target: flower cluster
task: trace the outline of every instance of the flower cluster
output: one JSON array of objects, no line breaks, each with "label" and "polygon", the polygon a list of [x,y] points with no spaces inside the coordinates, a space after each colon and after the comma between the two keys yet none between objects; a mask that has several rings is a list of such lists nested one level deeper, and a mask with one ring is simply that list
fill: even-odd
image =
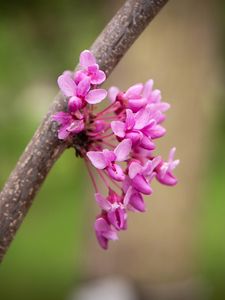
[{"label": "flower cluster", "polygon": [[[138,84],[131,86],[125,93],[113,86],[107,91],[97,87],[106,80],[105,73],[100,69],[91,51],[85,50],[80,54],[80,70],[74,73],[66,71],[58,78],[58,84],[61,91],[67,98],[68,102],[67,112],[58,112],[52,117],[59,125],[58,138],[62,140],[71,140],[77,155],[83,158],[95,190],[95,199],[101,211],[97,217],[94,225],[96,236],[101,247],[107,249],[109,240],[118,240],[118,231],[127,229],[127,211],[144,212],[146,208],[143,196],[152,194],[151,182],[155,177],[160,183],[171,186],[176,184],[177,180],[173,174],[174,168],[179,164],[179,160],[174,160],[175,148],[171,149],[168,160],[164,161],[161,156],[153,154],[156,148],[155,140],[163,136],[166,131],[162,124],[165,119],[165,113],[170,107],[168,103],[161,101],[161,94],[159,90],[153,88],[153,80],[149,80],[144,84]],[[106,191],[106,196],[99,191],[93,165],[100,179],[104,184]],[[106,98],[107,94],[110,102],[106,108],[100,110],[95,106]]]}]

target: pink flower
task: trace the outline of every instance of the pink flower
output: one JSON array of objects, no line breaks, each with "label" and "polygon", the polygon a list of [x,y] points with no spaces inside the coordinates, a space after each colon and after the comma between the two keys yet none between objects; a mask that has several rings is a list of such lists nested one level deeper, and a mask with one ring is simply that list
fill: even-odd
[{"label": "pink flower", "polygon": [[177,180],[173,174],[172,173],[172,172],[180,162],[179,160],[174,160],[174,157],[176,149],[175,147],[171,149],[169,154],[168,161],[166,162],[161,161],[161,162],[157,168],[157,173],[156,177],[159,182],[163,184],[171,186],[176,185],[177,181]]},{"label": "pink flower", "polygon": [[136,84],[132,86],[124,93],[120,92],[118,88],[114,87],[111,87],[109,90],[109,97],[111,101],[112,102],[116,101],[116,100],[121,102],[122,104],[128,108],[132,109],[132,111],[136,112],[147,104],[147,99],[143,97],[142,98],[143,84]]},{"label": "pink flower", "polygon": [[81,108],[85,106],[86,102],[90,104],[94,104],[99,103],[105,98],[107,94],[106,90],[102,89],[94,89],[90,90],[91,84],[90,78],[86,77],[79,82],[78,85],[74,81],[69,74],[65,74],[60,76],[59,75],[58,82],[59,87],[65,96],[70,98],[69,103],[69,107],[71,111],[74,111]]},{"label": "pink flower", "polygon": [[82,78],[89,77],[90,79],[90,83],[94,85],[98,85],[103,83],[105,81],[106,77],[105,73],[101,70],[99,70],[99,66],[96,62],[96,60],[92,53],[88,50],[84,50],[80,55],[80,65],[83,69],[75,73],[75,82],[77,83],[84,79]]},{"label": "pink flower", "polygon": [[104,217],[101,217],[97,218],[94,225],[97,239],[100,245],[103,249],[107,249],[108,247],[108,242],[109,240],[113,240],[114,241],[118,239],[118,236],[116,230],[111,227],[105,219]]},{"label": "pink flower", "polygon": [[[133,85],[124,92],[115,87],[110,88],[108,93],[111,103],[101,110],[96,106],[108,95],[106,90],[95,87],[104,81],[106,77],[104,72],[100,70],[93,55],[90,51],[86,50],[80,54],[80,63],[81,69],[75,72],[65,71],[58,79],[58,84],[68,103],[66,112],[58,112],[51,118],[58,123],[58,138],[62,140],[68,140],[68,144],[75,148],[76,156],[81,157],[84,161],[95,191],[95,199],[101,211],[95,222],[94,228],[98,242],[103,249],[107,249],[109,240],[118,240],[118,232],[127,228],[128,211],[137,212],[145,212],[146,206],[143,195],[151,195],[153,191],[151,185],[155,177],[161,183],[168,185],[175,185],[177,180],[173,173],[180,160],[174,160],[175,147],[170,152],[168,161],[164,161],[161,157],[155,154],[155,139],[160,138],[167,132],[161,123],[165,120],[165,113],[169,107],[168,103],[162,101],[161,92],[153,89],[153,80]],[[106,197],[100,190],[96,176],[101,180],[107,193]]]},{"label": "pink flower", "polygon": [[91,151],[87,152],[87,155],[90,160],[94,166],[98,169],[103,170],[101,169],[106,169],[110,177],[118,181],[120,181],[124,180],[125,176],[122,169],[119,165],[115,163],[118,162],[126,161],[130,152],[131,148],[131,142],[129,139],[125,139],[116,147],[114,151],[111,151],[107,149],[105,149],[102,151]]},{"label": "pink flower", "polygon": [[123,204],[122,202],[122,198],[118,196],[115,192],[110,189],[109,190],[109,194],[107,198],[103,197],[100,193],[96,193],[95,196],[96,201],[100,207],[100,208],[106,212],[107,216],[108,222],[115,227],[115,229],[119,230],[123,230],[127,228],[127,222],[126,224],[127,217],[126,208]]},{"label": "pink flower", "polygon": [[72,134],[76,134],[84,130],[84,123],[83,119],[80,120],[75,118],[75,117],[68,113],[64,112],[58,112],[51,118],[55,121],[60,125],[58,132],[58,138],[62,140],[65,140],[68,136]]},{"label": "pink flower", "polygon": [[153,144],[152,139],[159,137],[165,134],[165,129],[156,123],[155,119],[153,119],[151,113],[151,109],[148,104],[146,107],[140,110],[135,114],[129,109],[126,110],[126,118],[125,122],[121,121],[115,121],[111,122],[111,127],[114,134],[120,138],[127,138],[131,139],[133,146],[139,146],[145,149],[149,150],[153,150],[155,147],[154,142]]},{"label": "pink flower", "polygon": [[153,90],[153,80],[149,80],[144,84],[146,85],[140,84],[136,84],[130,87],[126,92],[122,92],[116,87],[111,87],[108,92],[109,98],[110,99],[112,103],[116,101],[119,101],[124,108],[128,108],[132,110],[134,112],[136,112],[143,108],[148,104],[155,104],[150,107],[156,111],[160,111],[162,120],[164,120],[164,117],[162,113],[169,109],[170,105],[169,104],[165,102],[161,102],[161,92],[158,90]]},{"label": "pink flower", "polygon": [[135,212],[144,212],[145,210],[145,205],[144,200],[142,194],[133,187],[131,186],[130,185],[126,192],[124,198],[124,202],[130,210],[134,211]]},{"label": "pink flower", "polygon": [[128,174],[131,181],[131,185],[138,191],[144,194],[148,195],[152,194],[152,190],[149,183],[150,183],[153,178],[156,174],[154,171],[157,166],[160,162],[160,157],[156,157],[152,160],[148,160],[144,165],[143,167],[140,163],[141,162],[134,161],[129,165],[129,169]]}]

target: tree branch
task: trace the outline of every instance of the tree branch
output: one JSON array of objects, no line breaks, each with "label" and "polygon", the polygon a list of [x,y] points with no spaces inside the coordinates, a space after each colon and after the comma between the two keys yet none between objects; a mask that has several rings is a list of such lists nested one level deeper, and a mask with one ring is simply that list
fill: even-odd
[{"label": "tree branch", "polygon": [[[51,117],[55,112],[65,110],[66,108],[66,99],[59,93],[56,97],[51,108],[23,153],[0,194],[0,261],[1,261],[25,216],[29,209],[36,194],[40,188],[49,171],[55,162],[69,145],[66,143],[58,140],[57,135],[57,127],[56,123],[51,121]],[[166,3],[169,0],[127,0],[123,6],[112,19],[94,43],[91,48],[101,68],[108,76],[113,69],[132,44],[148,24]]]}]

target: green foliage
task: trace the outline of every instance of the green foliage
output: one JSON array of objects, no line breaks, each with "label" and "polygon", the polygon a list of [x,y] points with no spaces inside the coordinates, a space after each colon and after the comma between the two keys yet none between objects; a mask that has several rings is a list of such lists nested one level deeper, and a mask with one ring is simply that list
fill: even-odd
[{"label": "green foliage", "polygon": [[[1,38],[0,49],[0,120],[1,132],[0,163],[1,167],[0,178],[1,188],[26,145],[33,134],[40,121],[40,115],[35,115],[41,106],[47,108],[52,98],[48,100],[48,93],[43,92],[46,99],[41,99],[35,103],[33,98],[25,102],[24,97],[31,87],[35,86],[38,95],[43,84],[47,85],[53,95],[57,92],[56,78],[64,69],[74,67],[77,61],[79,52],[84,48],[88,48],[102,28],[103,19],[98,13],[102,1],[95,1],[95,5],[90,1],[37,1],[28,2],[24,1],[6,2],[2,3],[0,14],[0,34]],[[84,183],[86,174],[83,163],[74,157],[74,153],[71,149],[64,154],[51,171],[10,248],[0,269],[0,298],[5,300],[16,299],[55,299],[64,299],[68,294],[81,274],[81,270],[79,262],[84,237],[85,191]],[[31,111],[29,102],[33,105]],[[37,95],[34,95],[35,99],[39,99]]]}]

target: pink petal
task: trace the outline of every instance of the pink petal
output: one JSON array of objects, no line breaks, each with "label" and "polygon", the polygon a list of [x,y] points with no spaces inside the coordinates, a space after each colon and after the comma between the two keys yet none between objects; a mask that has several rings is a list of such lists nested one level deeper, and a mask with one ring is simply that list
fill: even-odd
[{"label": "pink petal", "polygon": [[74,74],[75,73],[69,70],[67,70],[65,71],[64,71],[62,75],[69,75],[73,80]]},{"label": "pink petal", "polygon": [[69,136],[70,132],[68,132],[67,128],[67,124],[66,126],[63,126],[59,128],[58,133],[58,137],[60,140],[64,140]]},{"label": "pink petal", "polygon": [[95,224],[95,230],[98,232],[106,232],[110,230],[110,226],[106,221],[105,219],[100,217],[101,218],[96,219]]},{"label": "pink petal", "polygon": [[142,132],[138,131],[132,131],[127,133],[126,134],[126,138],[130,139],[132,141],[132,145],[135,146],[143,139],[143,135]]},{"label": "pink petal", "polygon": [[59,76],[57,81],[60,89],[65,96],[68,97],[76,95],[76,85],[75,83],[69,74],[67,74]]},{"label": "pink petal", "polygon": [[96,237],[98,241],[98,242],[102,249],[107,250],[108,248],[108,239],[107,239],[100,234],[101,233],[96,232]]},{"label": "pink petal", "polygon": [[78,85],[80,81],[81,81],[87,77],[87,74],[82,70],[78,70],[80,71],[76,71],[74,75],[74,80],[77,85]]},{"label": "pink petal", "polygon": [[124,123],[120,121],[113,121],[112,120],[111,125],[112,130],[116,136],[123,138],[125,135],[125,123]]},{"label": "pink petal", "polygon": [[95,197],[96,201],[100,207],[102,209],[106,211],[109,211],[111,209],[111,205],[108,200],[99,193],[95,193]]},{"label": "pink petal", "polygon": [[168,160],[169,162],[173,161],[175,155],[176,149],[176,147],[175,147],[171,148],[171,149],[169,153]]},{"label": "pink petal", "polygon": [[80,57],[80,65],[85,68],[89,67],[90,66],[95,64],[96,62],[94,55],[88,50],[85,50],[81,52]]},{"label": "pink petal", "polygon": [[130,178],[133,179],[137,174],[141,173],[143,168],[140,164],[136,162],[132,162],[129,167],[129,173],[128,173]]},{"label": "pink petal", "polygon": [[151,95],[152,89],[154,83],[155,82],[151,79],[147,81],[144,86],[143,92],[143,96],[146,98],[147,98]]},{"label": "pink petal", "polygon": [[113,86],[114,87],[110,87],[108,91],[108,94],[110,102],[113,103],[116,101],[116,98],[119,92],[119,89],[118,88]]},{"label": "pink petal", "polygon": [[112,241],[118,240],[118,236],[116,231],[114,230],[109,230],[111,231],[104,232],[102,235],[109,240],[114,240]]},{"label": "pink petal", "polygon": [[95,75],[95,74],[99,69],[99,68],[98,64],[92,64],[94,65],[90,65],[87,69],[87,71],[90,77],[90,75]]},{"label": "pink petal", "polygon": [[175,176],[171,173],[170,172],[166,173],[163,177],[158,174],[156,175],[156,179],[161,183],[165,185],[172,186],[176,185],[177,184],[177,180]]},{"label": "pink petal", "polygon": [[147,150],[153,150],[155,149],[155,145],[151,140],[151,139],[145,136],[144,136],[141,141],[140,146]]},{"label": "pink petal", "polygon": [[68,107],[70,112],[74,112],[81,108],[83,103],[82,104],[82,100],[79,97],[75,96],[74,96],[70,98],[68,102]]},{"label": "pink petal", "polygon": [[130,152],[131,151],[132,143],[130,139],[124,139],[123,141],[119,143],[117,147],[115,148],[114,152],[116,156],[116,161],[121,162],[127,160]]},{"label": "pink petal", "polygon": [[135,99],[139,97],[140,97],[141,93],[143,89],[143,84],[136,84],[132,86],[126,91],[125,96],[125,98],[130,99]]},{"label": "pink petal", "polygon": [[129,109],[126,109],[126,128],[127,130],[131,130],[134,126],[135,124],[135,120],[133,112]]},{"label": "pink petal", "polygon": [[80,81],[77,87],[77,96],[80,97],[85,97],[90,89],[90,79],[89,77],[85,77],[84,79]]},{"label": "pink petal", "polygon": [[123,181],[125,178],[125,176],[122,169],[119,165],[115,164],[111,167],[108,167],[107,170],[109,176],[113,179],[117,181]]},{"label": "pink petal", "polygon": [[145,176],[151,176],[152,173],[155,169],[162,161],[161,157],[159,156],[156,157],[151,160],[148,160],[145,165],[143,169],[142,175],[143,174]]},{"label": "pink petal", "polygon": [[136,112],[142,108],[147,104],[147,99],[145,98],[140,98],[136,99],[129,99],[128,103],[128,107],[131,109],[132,109],[133,112]]},{"label": "pink petal", "polygon": [[93,104],[100,103],[107,95],[107,91],[103,89],[93,89],[95,90],[91,90],[88,94],[85,99],[89,104]]},{"label": "pink petal", "polygon": [[68,124],[69,123],[71,119],[71,115],[69,113],[63,112],[59,112],[57,113],[52,116],[52,120],[57,122],[58,124],[63,125],[63,126]]},{"label": "pink petal", "polygon": [[149,195],[152,193],[152,190],[149,184],[144,177],[144,176],[138,174],[138,175],[135,176],[132,181],[133,187],[139,191],[144,194]]},{"label": "pink petal", "polygon": [[138,211],[143,212],[145,211],[145,205],[142,195],[136,191],[132,193],[130,197],[129,205],[131,205],[134,209]]},{"label": "pink petal", "polygon": [[91,77],[91,83],[93,84],[97,84],[97,85],[101,84],[105,81],[106,77],[105,73],[101,70],[100,70],[98,71],[97,71],[95,75]]},{"label": "pink petal", "polygon": [[87,155],[93,165],[98,169],[102,169],[106,168],[107,164],[107,162],[106,161],[103,153],[99,151],[91,151],[87,152]]},{"label": "pink petal", "polygon": [[109,222],[118,230],[122,230],[126,229],[126,220],[127,216],[125,210],[118,207],[115,211],[111,211],[107,214]]},{"label": "pink petal", "polygon": [[75,120],[70,124],[71,125],[67,127],[67,130],[72,133],[77,133],[81,132],[84,128],[84,121],[82,120]]},{"label": "pink petal", "polygon": [[167,130],[163,127],[159,125],[155,125],[157,126],[153,126],[149,132],[149,136],[153,139],[159,138],[163,136],[164,134],[165,136],[166,131]]},{"label": "pink petal", "polygon": [[115,161],[116,160],[116,156],[114,152],[107,149],[103,149],[103,152],[102,152],[104,156],[105,160],[107,163],[108,166],[110,163]]},{"label": "pink petal", "polygon": [[124,205],[128,206],[128,207],[132,208],[137,211],[144,212],[145,210],[145,206],[144,201],[142,195],[138,192],[131,186],[130,186],[127,191],[124,198]]},{"label": "pink petal", "polygon": [[134,128],[137,129],[142,129],[146,126],[149,125],[151,118],[151,109],[149,105],[147,105],[147,106],[139,111],[135,114],[135,118],[136,122]]},{"label": "pink petal", "polygon": [[153,91],[150,96],[148,100],[149,103],[157,103],[161,101],[161,91],[156,89],[156,90]]},{"label": "pink petal", "polygon": [[126,182],[127,186],[127,188],[126,186],[127,190],[124,197],[123,202],[124,206],[126,207],[129,203],[131,195],[133,190],[132,186],[129,186],[128,188],[128,184],[130,183]]}]

